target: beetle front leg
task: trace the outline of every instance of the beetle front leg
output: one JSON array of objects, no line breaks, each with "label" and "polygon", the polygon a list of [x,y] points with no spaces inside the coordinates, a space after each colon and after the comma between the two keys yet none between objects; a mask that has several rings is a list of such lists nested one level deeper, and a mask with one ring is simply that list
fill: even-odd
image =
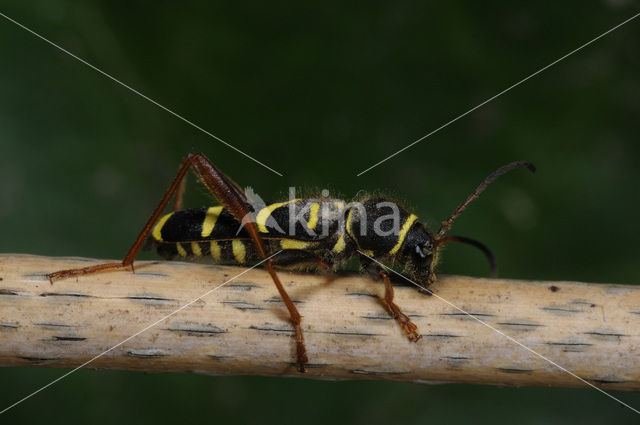
[{"label": "beetle front leg", "polygon": [[393,302],[394,297],[394,293],[388,273],[384,269],[380,269],[378,273],[384,281],[385,287],[385,296],[381,300],[385,308],[393,318],[394,317],[406,334],[410,341],[417,342],[421,339],[421,335],[418,332],[418,328],[407,315],[403,313],[399,307]]},{"label": "beetle front leg", "polygon": [[411,342],[418,342],[422,337],[418,332],[418,327],[411,320],[408,316],[401,311],[400,307],[393,302],[394,296],[394,292],[389,275],[384,268],[373,262],[362,261],[361,264],[364,270],[368,271],[371,275],[376,275],[382,278],[385,286],[385,293],[384,297],[380,299],[381,303],[391,316],[396,320]]}]

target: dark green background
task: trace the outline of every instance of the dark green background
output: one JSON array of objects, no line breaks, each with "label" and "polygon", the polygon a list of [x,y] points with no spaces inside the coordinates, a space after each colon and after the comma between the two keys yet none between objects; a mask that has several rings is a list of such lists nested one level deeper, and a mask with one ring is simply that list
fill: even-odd
[{"label": "dark green background", "polygon": [[[304,6],[294,2],[230,5],[225,2],[101,2],[3,1],[0,10],[284,174],[278,177],[0,17],[0,252],[121,258],[166,188],[182,157],[189,151],[203,151],[241,185],[252,185],[266,199],[281,196],[289,186],[329,188],[350,198],[359,190],[380,190],[406,200],[428,223],[439,223],[493,168],[513,160],[529,159],[539,167],[536,176],[520,170],[501,179],[455,224],[455,233],[479,239],[495,250],[503,277],[639,284],[638,245],[640,90],[640,22],[639,18],[359,178],[354,175],[638,12],[638,3],[624,0],[543,2],[370,2],[348,5],[333,1]],[[373,382],[328,383],[302,379],[165,375],[82,370],[0,417],[1,423],[173,423],[180,421],[199,423],[341,423],[639,423],[636,415],[594,390],[539,388],[501,388],[459,385],[434,386]],[[0,409],[61,375],[63,370],[0,369]],[[465,246],[449,247],[441,272],[486,276],[487,266],[480,253]],[[209,202],[202,188],[192,184],[188,202],[195,207]],[[640,394],[613,393],[639,409]]]}]

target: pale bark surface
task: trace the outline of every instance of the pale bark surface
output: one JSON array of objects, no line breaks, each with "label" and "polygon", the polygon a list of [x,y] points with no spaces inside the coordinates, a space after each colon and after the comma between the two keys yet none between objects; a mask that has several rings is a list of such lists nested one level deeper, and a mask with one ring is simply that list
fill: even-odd
[{"label": "pale bark surface", "polygon": [[[44,273],[92,264],[99,260],[56,258],[9,254],[0,257],[0,366],[76,367],[156,322],[154,326],[95,360],[88,368],[136,370],[154,372],[188,372],[210,374],[248,374],[330,379],[378,379],[421,382],[457,382],[504,385],[586,386],[582,382],[434,296],[424,295],[411,286],[395,285],[396,302],[418,325],[422,338],[417,344],[409,342],[396,322],[390,318],[377,298],[383,294],[383,284],[359,275],[307,274],[280,272],[282,281],[303,317],[303,326],[310,363],[307,375],[298,374],[294,365],[295,347],[287,313],[268,274],[262,269],[251,270],[168,318],[161,319],[245,270],[240,268],[170,262],[136,262],[136,272],[115,271],[48,283]],[[620,285],[565,282],[539,282],[442,276],[433,287],[436,294],[575,374],[604,389],[640,390],[640,359],[637,354],[640,343],[640,287]]]}]

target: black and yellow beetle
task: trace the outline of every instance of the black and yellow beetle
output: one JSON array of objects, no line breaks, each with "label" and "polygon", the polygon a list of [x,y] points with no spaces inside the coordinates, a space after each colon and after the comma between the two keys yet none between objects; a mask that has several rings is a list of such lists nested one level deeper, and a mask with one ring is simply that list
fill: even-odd
[{"label": "black and yellow beetle", "polygon": [[[510,170],[524,166],[535,172],[534,165],[525,161],[514,162],[500,168],[487,177],[441,226],[435,235],[411,213],[395,202],[380,197],[372,197],[349,203],[326,196],[315,198],[294,199],[268,204],[252,202],[241,188],[225,175],[203,154],[197,153],[186,157],[176,177],[122,262],[101,264],[77,269],[59,271],[48,275],[51,282],[57,279],[130,267],[147,239],[156,246],[159,254],[168,259],[179,257],[210,257],[214,260],[248,264],[264,262],[290,314],[296,333],[298,371],[304,372],[307,359],[301,323],[301,317],[281,283],[273,267],[286,268],[312,266],[335,268],[354,256],[359,256],[362,269],[382,278],[385,285],[384,307],[398,322],[411,341],[418,341],[420,337],[417,328],[393,301],[393,290],[387,270],[379,264],[391,265],[400,264],[406,277],[426,289],[434,281],[439,248],[445,242],[456,241],[471,244],[481,249],[489,257],[493,271],[495,266],[491,252],[482,244],[469,238],[445,235],[454,221],[484,190],[492,181]],[[222,205],[192,209],[181,209],[185,174],[191,168]],[[176,198],[173,213],[162,214],[174,194]]]}]

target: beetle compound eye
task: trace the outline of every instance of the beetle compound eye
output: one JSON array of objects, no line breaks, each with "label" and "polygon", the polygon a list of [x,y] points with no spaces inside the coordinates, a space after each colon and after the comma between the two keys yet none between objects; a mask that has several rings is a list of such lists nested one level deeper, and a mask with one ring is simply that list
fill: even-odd
[{"label": "beetle compound eye", "polygon": [[433,244],[430,240],[426,242],[424,249],[427,252],[432,252],[434,247],[433,248]]}]

